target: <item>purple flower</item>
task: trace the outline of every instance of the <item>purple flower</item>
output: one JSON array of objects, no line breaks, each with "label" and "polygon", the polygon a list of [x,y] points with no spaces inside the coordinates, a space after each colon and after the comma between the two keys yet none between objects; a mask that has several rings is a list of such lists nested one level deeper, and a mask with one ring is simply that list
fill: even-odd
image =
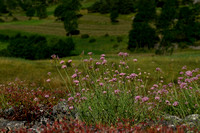
[{"label": "purple flower", "polygon": [[68,63],[71,63],[72,61],[73,60],[68,60]]},{"label": "purple flower", "polygon": [[80,82],[77,80],[72,81],[77,84]]},{"label": "purple flower", "polygon": [[121,52],[117,55],[119,56],[123,56],[124,54],[125,53]]},{"label": "purple flower", "polygon": [[105,57],[107,55],[103,54],[102,53],[101,57]]},{"label": "purple flower", "polygon": [[173,106],[178,106],[179,103],[176,101],[173,103]]},{"label": "purple flower", "polygon": [[182,70],[186,70],[187,68],[187,66],[183,66],[182,69]]},{"label": "purple flower", "polygon": [[49,96],[50,95],[45,95],[45,98],[48,98]]},{"label": "purple flower", "polygon": [[139,61],[137,59],[133,59],[134,63],[135,62]]},{"label": "purple flower", "polygon": [[104,57],[100,57],[100,60],[105,60],[105,58]]},{"label": "purple flower", "polygon": [[185,72],[186,76],[191,77],[192,77],[192,71],[187,71]]},{"label": "purple flower", "polygon": [[66,65],[62,65],[61,69],[62,68],[63,69],[68,67]]},{"label": "purple flower", "polygon": [[99,83],[100,87],[101,86],[105,85],[103,83]]},{"label": "purple flower", "polygon": [[121,73],[118,75],[122,76],[126,75],[126,73]]},{"label": "purple flower", "polygon": [[102,64],[106,64],[107,62],[107,60],[103,60]]},{"label": "purple flower", "polygon": [[136,96],[135,99],[137,102],[141,97],[140,96]]},{"label": "purple flower", "polygon": [[147,97],[143,97],[142,100],[142,102],[145,102],[149,100],[149,98]]},{"label": "purple flower", "polygon": [[114,90],[115,94],[117,94],[121,91],[117,89],[118,90]]},{"label": "purple flower", "polygon": [[73,97],[69,97],[68,100],[69,101],[71,101],[75,99]]},{"label": "purple flower", "polygon": [[156,96],[155,99],[156,100],[160,100],[160,97]]},{"label": "purple flower", "polygon": [[51,72],[46,73],[50,76],[51,74]]},{"label": "purple flower", "polygon": [[77,74],[74,74],[70,77],[75,78],[77,77]]},{"label": "purple flower", "polygon": [[92,52],[88,52],[88,55],[92,56],[90,55],[94,54]]},{"label": "purple flower", "polygon": [[126,57],[130,54],[127,53],[122,54]]},{"label": "purple flower", "polygon": [[72,106],[70,106],[69,109],[71,110],[75,107]]},{"label": "purple flower", "polygon": [[54,54],[50,56],[52,57],[50,58],[55,59],[56,57],[56,55]]},{"label": "purple flower", "polygon": [[170,101],[166,100],[166,102],[165,100],[166,104],[171,105]]},{"label": "purple flower", "polygon": [[88,59],[85,59],[82,61],[87,62],[88,62]]},{"label": "purple flower", "polygon": [[51,80],[52,79],[47,79],[46,82],[50,82]]},{"label": "purple flower", "polygon": [[60,64],[64,64],[64,63],[63,59],[61,62],[60,60]]},{"label": "purple flower", "polygon": [[106,94],[107,92],[108,91],[103,91],[103,94]]},{"label": "purple flower", "polygon": [[100,62],[96,62],[96,65],[100,65],[101,63]]},{"label": "purple flower", "polygon": [[156,71],[161,71],[161,69],[160,68],[156,68]]}]

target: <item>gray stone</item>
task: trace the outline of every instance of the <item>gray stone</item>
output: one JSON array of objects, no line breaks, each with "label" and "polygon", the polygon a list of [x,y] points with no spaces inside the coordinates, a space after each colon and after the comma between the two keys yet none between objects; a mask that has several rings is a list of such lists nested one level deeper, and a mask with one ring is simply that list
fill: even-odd
[{"label": "gray stone", "polygon": [[172,125],[176,125],[181,123],[184,121],[182,119],[176,116],[170,115],[165,115],[164,117],[164,121],[165,120],[170,124]]},{"label": "gray stone", "polygon": [[185,120],[186,124],[188,124],[192,126],[193,125],[197,127],[200,127],[200,115],[198,114],[194,114],[190,115],[186,117],[185,116],[184,122]]}]

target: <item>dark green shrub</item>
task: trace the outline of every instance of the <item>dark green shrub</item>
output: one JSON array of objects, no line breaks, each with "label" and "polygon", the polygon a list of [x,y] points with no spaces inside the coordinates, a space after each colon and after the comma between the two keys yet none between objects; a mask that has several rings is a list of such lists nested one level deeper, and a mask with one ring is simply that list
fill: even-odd
[{"label": "dark green shrub", "polygon": [[64,40],[60,39],[55,41],[54,44],[51,44],[50,49],[50,53],[53,54],[58,55],[60,57],[65,57],[71,55],[71,51],[74,50],[75,46],[75,43],[74,43],[72,38],[68,38]]},{"label": "dark green shrub", "polygon": [[9,36],[8,35],[0,34],[0,41],[3,42],[9,42]]},{"label": "dark green shrub", "polygon": [[51,55],[49,54],[48,53],[48,48],[46,38],[42,36],[37,35],[33,35],[29,37],[18,34],[14,37],[10,39],[10,43],[7,48],[8,52],[9,52],[10,56],[23,58],[28,59],[34,60],[35,59],[44,59],[49,57]]},{"label": "dark green shrub", "polygon": [[0,56],[7,57],[11,56],[10,55],[8,50],[6,49],[2,49],[4,50],[0,50]]},{"label": "dark green shrub", "polygon": [[91,38],[89,41],[89,43],[93,43],[97,41],[96,40],[95,38]]},{"label": "dark green shrub", "polygon": [[86,39],[90,37],[89,36],[88,34],[82,34],[81,37],[82,39]]},{"label": "dark green shrub", "polygon": [[30,8],[26,11],[26,16],[29,17],[30,20],[34,15],[35,13],[35,8],[32,7]]},{"label": "dark green shrub", "polygon": [[155,29],[153,29],[153,28],[149,26],[149,24],[144,22],[142,23],[143,22],[137,23],[135,21],[133,29],[129,32],[129,37],[128,48],[129,50],[139,48],[147,48],[149,49],[154,48],[155,43],[157,42],[159,38],[158,37],[156,34]]},{"label": "dark green shrub", "polygon": [[105,37],[109,37],[109,34],[107,33],[103,36]]}]

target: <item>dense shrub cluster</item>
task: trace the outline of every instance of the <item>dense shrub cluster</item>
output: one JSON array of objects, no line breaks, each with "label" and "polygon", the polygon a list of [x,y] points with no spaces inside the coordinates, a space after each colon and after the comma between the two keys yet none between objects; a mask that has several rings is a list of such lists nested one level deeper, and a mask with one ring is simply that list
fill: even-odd
[{"label": "dense shrub cluster", "polygon": [[[73,51],[75,45],[71,37],[64,40],[62,39],[54,39],[54,41],[47,41],[47,39],[43,36],[38,35],[24,36],[20,34],[17,34],[17,35],[11,38],[8,46],[6,50],[3,50],[0,52],[2,56],[3,55],[28,59],[34,60],[35,59],[42,59],[49,58],[52,54],[56,54],[60,56],[58,57],[62,57],[69,56],[72,49]],[[4,35],[0,35],[0,40],[4,40],[9,39],[9,37]]]},{"label": "dense shrub cluster", "polygon": [[0,34],[0,41],[3,42],[8,42],[9,40],[9,36],[8,35]]},{"label": "dense shrub cluster", "polygon": [[103,14],[105,13],[109,13],[112,9],[115,4],[118,3],[117,6],[118,4],[118,9],[117,9],[120,14],[128,14],[132,12],[134,12],[135,8],[135,4],[134,6],[135,1],[133,0],[124,0],[122,1],[118,0],[114,1],[110,0],[99,0],[101,1],[97,1],[90,7],[87,9],[91,12],[99,12]]}]

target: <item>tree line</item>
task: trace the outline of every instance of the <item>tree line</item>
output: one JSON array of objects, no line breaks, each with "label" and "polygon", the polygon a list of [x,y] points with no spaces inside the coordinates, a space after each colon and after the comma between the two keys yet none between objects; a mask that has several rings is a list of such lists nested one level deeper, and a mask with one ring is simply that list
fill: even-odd
[{"label": "tree line", "polygon": [[[157,54],[168,54],[172,53],[174,48],[174,44],[178,44],[180,48],[181,47],[186,47],[189,45],[193,45],[196,41],[200,39],[200,24],[199,20],[200,10],[200,4],[196,3],[195,5],[193,0],[97,0],[93,5],[88,8],[89,12],[110,13],[110,19],[112,23],[116,23],[119,21],[117,19],[120,14],[125,14],[136,13],[133,19],[132,28],[129,34],[128,50],[147,49],[153,49],[157,44]],[[78,13],[81,8],[81,0],[0,0],[0,13],[12,12],[13,7],[21,7],[26,13],[30,18],[36,14],[41,19],[47,17],[46,7],[52,4],[59,4],[53,13],[56,18],[64,23],[64,27],[66,31],[68,36],[79,34],[78,25],[78,19],[82,15]]]}]

